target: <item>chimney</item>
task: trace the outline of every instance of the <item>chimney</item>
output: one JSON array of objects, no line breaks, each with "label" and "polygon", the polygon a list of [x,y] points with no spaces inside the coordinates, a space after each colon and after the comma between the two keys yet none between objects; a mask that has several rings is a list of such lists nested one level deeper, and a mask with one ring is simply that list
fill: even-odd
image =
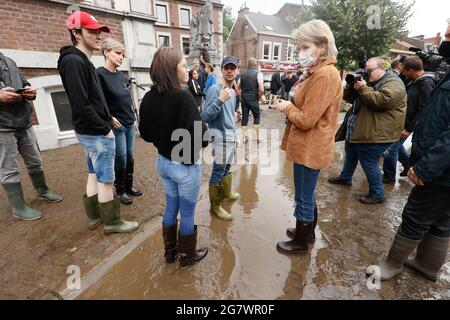
[{"label": "chimney", "polygon": [[246,4],[246,2],[244,2],[241,8],[238,12],[238,16],[244,16],[248,14],[249,13],[249,9]]}]

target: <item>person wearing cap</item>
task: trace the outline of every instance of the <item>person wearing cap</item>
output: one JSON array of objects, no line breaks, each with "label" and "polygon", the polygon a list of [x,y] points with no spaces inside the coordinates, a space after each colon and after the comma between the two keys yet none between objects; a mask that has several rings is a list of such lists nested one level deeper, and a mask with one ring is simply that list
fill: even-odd
[{"label": "person wearing cap", "polygon": [[221,204],[235,201],[241,196],[237,193],[232,192],[232,175],[230,171],[232,163],[234,159],[236,147],[236,132],[235,121],[236,93],[232,88],[239,66],[237,58],[233,56],[224,56],[221,66],[223,78],[223,82],[214,85],[207,91],[205,107],[201,118],[209,125],[209,135],[213,148],[214,161],[212,174],[209,183],[209,192],[211,207],[210,211],[222,220],[232,220],[232,215],[222,208]]},{"label": "person wearing cap", "polygon": [[13,217],[25,220],[36,220],[42,217],[42,213],[27,206],[24,198],[22,186],[20,179],[20,167],[17,161],[17,152],[21,154],[27,168],[32,183],[38,194],[39,199],[54,202],[63,201],[62,197],[50,191],[46,183],[42,162],[31,120],[32,107],[29,101],[35,100],[37,92],[23,77],[19,69],[14,61],[0,53],[0,180],[12,209]]},{"label": "person wearing cap", "polygon": [[100,24],[91,14],[80,11],[75,11],[67,18],[67,26],[69,30],[73,46],[66,46],[61,49],[58,64],[58,69],[72,109],[72,117],[75,133],[85,153],[89,172],[86,190],[86,194],[83,198],[86,213],[89,220],[89,228],[93,229],[104,222],[104,233],[125,233],[130,232],[138,228],[139,224],[122,220],[120,212],[120,202],[118,198],[114,198],[113,185],[115,178],[114,168],[115,146],[115,137],[112,130],[113,126],[112,117],[108,107],[100,81],[94,66],[90,60],[95,50],[99,50],[102,39],[101,32],[109,32],[109,27]]}]

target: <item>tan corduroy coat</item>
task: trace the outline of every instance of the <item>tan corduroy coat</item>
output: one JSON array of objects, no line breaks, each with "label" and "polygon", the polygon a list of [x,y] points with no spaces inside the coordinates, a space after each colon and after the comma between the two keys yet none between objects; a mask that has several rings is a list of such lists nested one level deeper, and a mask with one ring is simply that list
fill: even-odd
[{"label": "tan corduroy coat", "polygon": [[311,69],[308,78],[301,83],[295,90],[294,95],[294,102],[287,106],[286,111],[289,120],[282,140],[281,149],[286,151],[286,160],[303,165],[311,169],[318,170],[329,167],[333,163],[334,155],[334,140],[338,122],[338,116],[343,94],[343,88],[340,76],[338,71],[334,65],[337,62],[333,59],[327,59]]}]

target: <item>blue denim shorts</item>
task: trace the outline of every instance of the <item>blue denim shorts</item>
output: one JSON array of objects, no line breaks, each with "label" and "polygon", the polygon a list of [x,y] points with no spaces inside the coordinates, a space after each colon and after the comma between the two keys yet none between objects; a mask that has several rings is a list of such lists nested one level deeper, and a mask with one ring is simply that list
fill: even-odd
[{"label": "blue denim shorts", "polygon": [[101,135],[85,135],[76,133],[77,138],[86,154],[86,158],[88,169],[90,174],[96,174],[97,181],[105,184],[115,182],[114,164],[115,154],[115,138],[111,138]]}]

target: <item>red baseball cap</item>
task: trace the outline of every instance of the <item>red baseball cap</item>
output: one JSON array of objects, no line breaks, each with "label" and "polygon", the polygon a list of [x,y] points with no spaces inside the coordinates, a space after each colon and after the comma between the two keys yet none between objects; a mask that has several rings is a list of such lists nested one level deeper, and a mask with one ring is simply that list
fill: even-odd
[{"label": "red baseball cap", "polygon": [[86,12],[80,11],[75,11],[70,14],[67,20],[66,25],[69,30],[80,29],[82,28],[92,30],[100,30],[109,34],[110,30],[107,26],[99,24],[95,17]]}]

